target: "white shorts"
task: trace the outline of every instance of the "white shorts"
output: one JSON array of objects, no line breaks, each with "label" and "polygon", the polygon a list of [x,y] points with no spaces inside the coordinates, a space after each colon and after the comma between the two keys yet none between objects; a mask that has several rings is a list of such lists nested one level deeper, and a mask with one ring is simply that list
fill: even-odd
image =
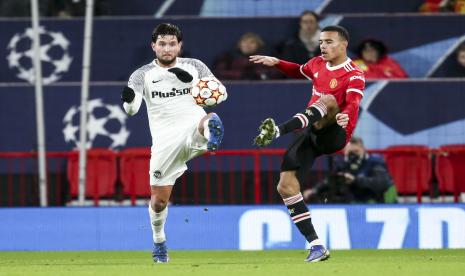
[{"label": "white shorts", "polygon": [[198,132],[198,121],[189,126],[185,131],[183,135],[172,135],[162,143],[160,142],[152,147],[151,154],[149,176],[150,174],[150,186],[161,186],[174,185],[177,178],[181,176],[187,169],[186,162],[193,158],[207,152],[207,144],[208,140]]}]

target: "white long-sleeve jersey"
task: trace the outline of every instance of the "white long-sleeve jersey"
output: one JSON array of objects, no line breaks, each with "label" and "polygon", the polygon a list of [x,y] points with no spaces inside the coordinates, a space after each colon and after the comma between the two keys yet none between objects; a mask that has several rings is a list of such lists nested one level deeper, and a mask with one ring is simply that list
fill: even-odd
[{"label": "white long-sleeve jersey", "polygon": [[[137,69],[129,78],[128,86],[134,90],[135,94],[134,100],[130,103],[123,104],[125,110],[129,115],[133,115],[137,113],[141,105],[143,98],[146,104],[153,147],[163,148],[173,141],[177,141],[179,136],[183,136],[193,124],[197,124],[202,117],[206,115],[205,111],[199,106],[195,102],[190,93],[192,87],[192,83],[182,83],[173,73],[166,71],[170,68],[164,68],[159,65],[154,61]],[[177,58],[176,63],[173,67],[178,67],[188,72],[196,79],[207,77],[214,77],[208,67],[199,60],[188,58]]]}]

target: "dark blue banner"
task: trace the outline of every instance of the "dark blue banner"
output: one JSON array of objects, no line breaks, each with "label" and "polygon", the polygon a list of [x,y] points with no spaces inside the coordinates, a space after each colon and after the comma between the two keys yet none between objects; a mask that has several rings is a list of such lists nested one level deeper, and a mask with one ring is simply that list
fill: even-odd
[{"label": "dark blue banner", "polygon": [[[348,29],[351,35],[350,49],[353,53],[358,43],[367,38],[375,38],[385,42],[394,58],[400,63],[411,77],[424,77],[431,73],[447,52],[457,46],[463,33],[461,29],[450,26],[465,26],[465,16],[390,16],[386,17],[372,16],[353,16],[341,17],[327,16],[320,25],[340,24]],[[183,32],[184,39],[183,52],[184,56],[198,58],[212,68],[216,58],[226,51],[236,48],[237,42],[245,30],[260,34],[271,50],[292,36],[297,29],[298,21],[296,17],[265,17],[249,18],[204,18],[170,19],[169,21],[179,25]],[[93,29],[91,81],[125,81],[135,69],[151,61],[154,55],[150,47],[151,34],[155,26],[168,20],[152,19],[95,19]],[[45,84],[58,81],[81,81],[81,76],[83,37],[83,20],[46,19],[41,21],[41,57]],[[31,32],[29,20],[1,20],[2,32],[0,36],[0,72],[0,82],[31,82],[33,78],[32,61]]]},{"label": "dark blue banner", "polygon": [[[150,46],[151,40],[151,34],[155,26],[167,20],[156,19],[127,20],[115,19],[96,19],[94,23],[92,47],[92,81],[125,81],[133,71],[153,60],[154,54]],[[199,58],[211,67],[215,58],[225,51],[235,48],[238,40],[243,33],[243,28],[237,26],[247,26],[247,31],[254,31],[261,34],[265,40],[273,45],[281,39],[292,35],[295,18],[270,18],[266,20],[249,19],[178,19],[169,21],[179,25],[183,32],[184,56]],[[46,84],[58,81],[80,81],[81,77],[83,37],[84,27],[83,20],[42,20],[41,25],[41,57]],[[32,60],[32,51],[30,22],[26,21],[1,21],[3,31],[0,35],[0,57],[5,59],[0,64],[0,82],[30,81],[33,75],[31,70]],[[275,32],[268,32],[271,28]]]},{"label": "dark blue banner", "polygon": [[[216,112],[221,116],[226,128],[226,135],[221,149],[251,148],[253,138],[257,133],[258,126],[263,119],[272,116],[280,120],[284,120],[306,107],[311,87],[309,83],[304,83],[292,85],[273,83],[263,84],[227,85],[229,95],[228,100],[217,107],[206,111]],[[151,145],[151,141],[145,104],[135,116],[129,117],[125,115],[120,98],[122,85],[113,86],[92,86],[90,91],[89,104],[89,116],[88,135],[90,147],[104,147],[118,149],[125,147],[147,147]],[[29,151],[36,148],[36,127],[34,93],[32,87],[1,87],[0,92],[6,100],[0,109],[0,127],[5,128],[0,134],[0,151]],[[70,150],[76,147],[79,138],[80,86],[47,86],[44,92],[44,98],[47,150],[51,151],[62,150]],[[274,147],[283,147],[289,139],[283,139]]]},{"label": "dark blue banner", "polygon": [[[400,82],[379,82],[368,84],[362,104],[362,109],[356,133],[365,139],[368,148],[381,148],[396,144],[425,144],[433,147],[449,143],[465,143],[465,113],[460,103],[465,102],[465,95],[463,91],[465,81],[404,81]],[[279,122],[283,122],[306,107],[309,97],[311,86],[310,82],[226,83],[229,96],[227,101],[207,111],[219,113],[225,125],[225,137],[221,149],[232,149],[253,148],[252,141],[257,134],[260,122],[267,117],[273,117]],[[147,147],[151,145],[146,108],[142,107],[139,113],[131,117],[126,116],[122,108],[120,97],[121,85],[91,85],[89,101],[89,146],[119,149],[130,147]],[[28,151],[36,149],[36,125],[34,91],[30,86],[0,87],[2,98],[0,109],[0,151]],[[76,148],[79,137],[80,87],[72,85],[60,86],[45,86],[44,97],[46,136],[46,146],[49,151],[70,150]],[[270,147],[281,148],[286,146],[291,137],[282,137]]]}]

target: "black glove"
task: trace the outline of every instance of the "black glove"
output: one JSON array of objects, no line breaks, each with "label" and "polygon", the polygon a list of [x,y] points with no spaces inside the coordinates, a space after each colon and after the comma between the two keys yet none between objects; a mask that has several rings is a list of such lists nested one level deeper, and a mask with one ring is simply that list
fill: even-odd
[{"label": "black glove", "polygon": [[131,87],[125,86],[123,89],[121,97],[121,100],[128,103],[132,102],[135,96],[135,93]]},{"label": "black glove", "polygon": [[180,68],[176,67],[168,69],[168,71],[176,75],[177,78],[181,81],[185,83],[188,83],[192,81],[193,80],[193,76],[186,71]]}]

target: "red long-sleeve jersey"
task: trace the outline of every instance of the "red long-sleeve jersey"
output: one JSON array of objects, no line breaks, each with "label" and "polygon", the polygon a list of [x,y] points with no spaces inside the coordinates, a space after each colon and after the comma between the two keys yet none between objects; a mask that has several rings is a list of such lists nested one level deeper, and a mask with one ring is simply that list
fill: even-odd
[{"label": "red long-sleeve jersey", "polygon": [[365,80],[363,71],[348,58],[344,63],[336,66],[331,66],[320,56],[311,59],[305,64],[301,65],[281,60],[277,65],[277,68],[289,77],[302,79],[306,78],[313,81],[312,95],[310,100],[308,106],[312,105],[316,101],[324,94],[331,94],[335,97],[341,113],[346,113],[349,117],[349,122],[346,128],[346,143],[349,141],[356,126],[358,118],[359,106],[361,100],[363,96],[363,91],[365,87]]}]

